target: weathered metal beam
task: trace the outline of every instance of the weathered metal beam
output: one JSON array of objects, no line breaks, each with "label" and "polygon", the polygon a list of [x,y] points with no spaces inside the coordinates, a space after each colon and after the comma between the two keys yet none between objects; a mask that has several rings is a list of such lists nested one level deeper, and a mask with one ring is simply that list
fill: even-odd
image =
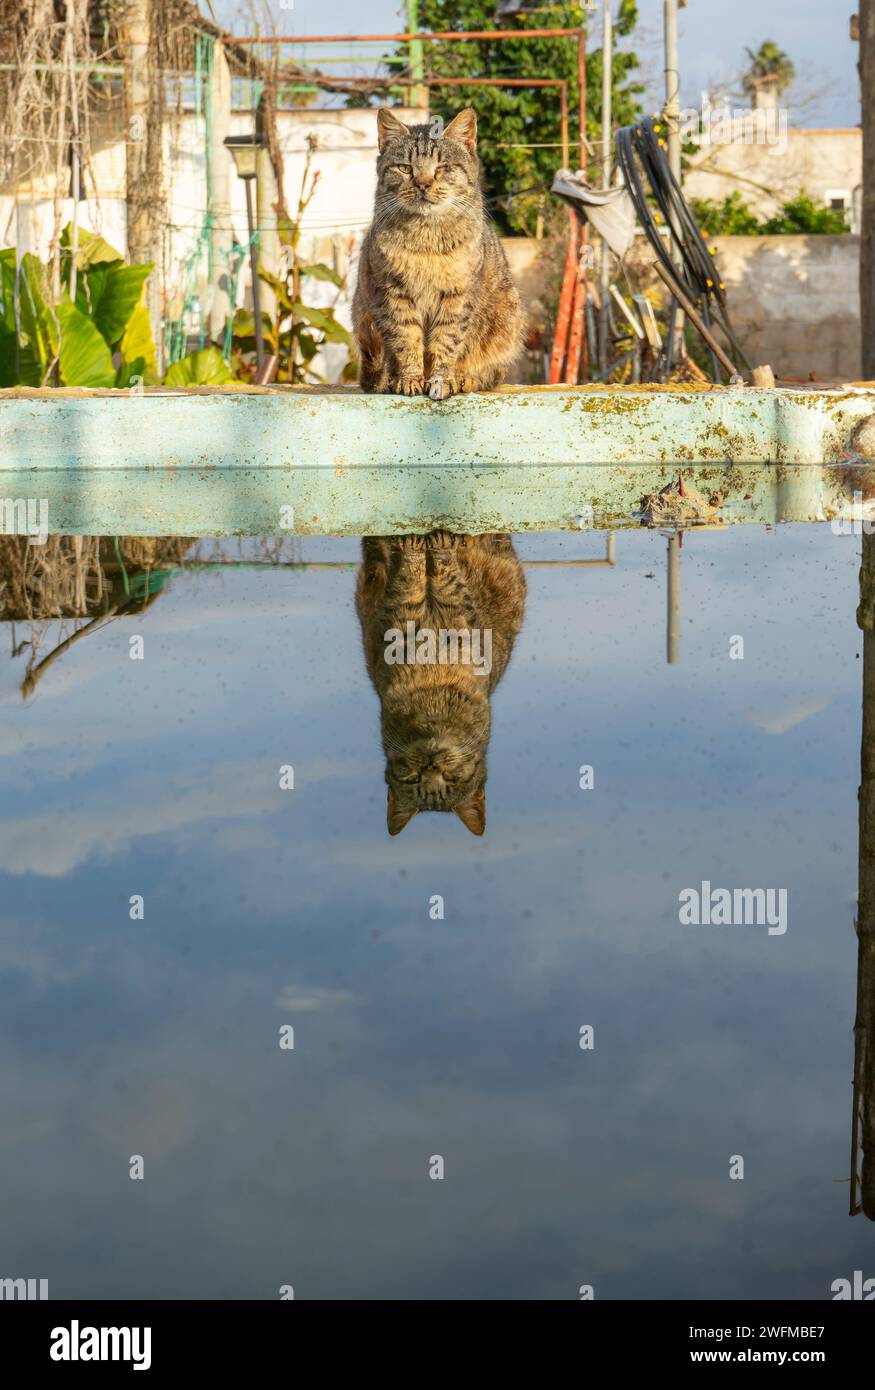
[{"label": "weathered metal beam", "polygon": [[218,533],[384,534],[444,528],[456,530],[573,530],[589,524],[614,527],[637,524],[641,500],[683,472],[685,484],[709,497],[721,494],[720,518],[727,523],[826,519],[851,515],[854,493],[875,497],[865,424],[875,413],[875,391],[863,387],[829,391],[626,388],[518,388],[461,397],[442,403],[340,390],[272,387],[258,390],[216,389],[182,392],[0,391],[0,497],[48,498],[51,530],[79,533],[174,535]]}]

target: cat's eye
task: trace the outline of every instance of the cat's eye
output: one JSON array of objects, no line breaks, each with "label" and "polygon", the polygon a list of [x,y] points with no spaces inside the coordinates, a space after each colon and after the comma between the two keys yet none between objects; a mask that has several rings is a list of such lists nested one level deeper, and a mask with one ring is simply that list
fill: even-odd
[{"label": "cat's eye", "polygon": [[396,164],[391,167],[397,171],[405,173],[409,173],[412,172],[412,166],[409,164]]}]

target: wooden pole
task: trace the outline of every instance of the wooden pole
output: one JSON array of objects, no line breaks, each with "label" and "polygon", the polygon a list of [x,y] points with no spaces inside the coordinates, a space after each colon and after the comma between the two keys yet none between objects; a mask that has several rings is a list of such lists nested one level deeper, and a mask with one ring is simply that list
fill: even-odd
[{"label": "wooden pole", "polygon": [[678,303],[708,346],[714,353],[731,376],[739,375],[737,368],[705,324],[687,296],[660,261],[654,261],[653,268],[666,285]]},{"label": "wooden pole", "polygon": [[[276,204],[279,198],[275,173],[267,144],[258,148],[256,158],[256,214],[258,234],[258,259],[265,269],[274,275],[278,274],[279,260],[279,239],[277,225]],[[276,313],[276,297],[272,288],[264,282],[260,286],[261,307],[273,321]]]},{"label": "wooden pole", "polygon": [[155,222],[156,181],[160,180],[162,131],[154,129],[154,122],[151,118],[152,74],[150,56],[152,9],[151,0],[127,0],[123,13],[123,47],[127,57],[124,80],[127,120],[126,149],[127,254],[131,264],[151,262],[155,267],[146,284],[146,298],[155,346],[159,372],[163,371],[163,343],[161,333],[160,248]]},{"label": "wooden pole", "polygon": [[550,364],[549,380],[551,385],[558,384],[563,378],[563,366],[577,276],[578,219],[573,209],[569,209],[569,234],[566,258]]},{"label": "wooden pole", "polygon": [[210,230],[211,258],[210,310],[209,331],[211,340],[221,342],[226,321],[234,308],[230,301],[231,268],[229,259],[233,240],[231,221],[231,193],[232,157],[223,142],[230,130],[231,96],[230,72],[223,45],[217,41],[214,46],[212,70],[210,76],[211,98],[211,140],[207,155],[209,161],[212,223]]},{"label": "wooden pole", "polygon": [[[578,384],[582,347],[585,339],[584,324],[586,297],[586,281],[585,270],[578,257],[571,315],[566,368],[564,378],[565,383],[571,385]],[[581,253],[585,248],[581,239]]]},{"label": "wooden pole", "polygon": [[860,261],[860,292],[862,347],[862,372],[864,380],[875,379],[875,0],[859,0],[860,77],[862,101],[862,194]]},{"label": "wooden pole", "polygon": [[[612,76],[613,54],[613,25],[610,0],[603,0],[602,103],[602,188],[610,188],[612,173]],[[600,307],[599,340],[599,368],[602,379],[606,379],[610,354],[609,333],[609,322],[610,251],[603,236],[600,245]]]}]

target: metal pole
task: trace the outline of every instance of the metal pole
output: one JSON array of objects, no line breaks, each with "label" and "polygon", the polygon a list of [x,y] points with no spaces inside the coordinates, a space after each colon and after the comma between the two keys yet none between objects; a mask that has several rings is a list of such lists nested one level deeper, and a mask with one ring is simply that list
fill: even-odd
[{"label": "metal pole", "polygon": [[676,533],[668,537],[667,577],[667,664],[678,664],[680,660],[680,535]]},{"label": "metal pole", "polygon": [[[604,188],[610,187],[612,174],[612,72],[613,42],[611,0],[603,0],[603,62],[602,85],[602,183]],[[602,237],[600,261],[600,301],[599,366],[603,380],[607,373],[609,356],[609,291],[610,277],[609,252],[607,244]]]},{"label": "metal pole", "polygon": [[[856,923],[858,950],[852,1130],[850,1215],[861,1211],[870,1219],[875,1219],[875,1053],[872,1048],[875,1037],[875,617],[872,598],[875,569],[875,535],[863,535],[857,619],[862,632],[862,697],[861,764],[859,795],[858,884]],[[861,7],[860,18],[864,19],[865,9]]]},{"label": "metal pole", "polygon": [[315,43],[344,44],[352,42],[410,42],[418,40],[431,42],[444,41],[524,39],[562,37],[577,37],[581,31],[576,28],[545,28],[539,29],[472,31],[411,32],[374,34],[346,34],[275,36],[247,36],[224,40],[233,45],[270,44],[306,44]]},{"label": "metal pole", "polygon": [[244,181],[246,197],[248,230],[250,242],[250,263],[252,282],[252,295],[256,345],[257,367],[260,373],[264,360],[264,351],[258,270],[258,250],[257,243],[254,239],[254,224],[251,187],[252,179],[247,177]]},{"label": "metal pole", "polygon": [[587,31],[582,26],[578,34],[578,80],[579,136],[579,167],[585,173],[587,166],[586,120],[587,85],[586,72],[586,51]]},{"label": "metal pole", "polygon": [[[678,0],[664,0],[665,90],[665,105],[664,112],[668,136],[668,158],[670,170],[680,187],[681,181],[680,98],[679,60],[678,47]],[[670,345],[669,357],[676,362],[685,357],[683,315],[679,313],[676,320],[675,342]],[[672,258],[677,268],[682,271],[682,259],[679,249],[674,247]]]},{"label": "metal pole", "polygon": [[[423,45],[421,39],[416,39],[410,42],[409,51],[409,60],[410,74],[413,79],[421,82],[424,75]],[[416,32],[418,28],[418,0],[405,0],[405,9],[408,27],[411,32]],[[411,96],[411,104],[418,108],[426,108],[428,104],[428,89],[420,85],[413,88]]]},{"label": "metal pole", "polygon": [[560,134],[562,149],[562,167],[568,167],[569,161],[568,104],[567,81],[563,81],[560,90]]}]

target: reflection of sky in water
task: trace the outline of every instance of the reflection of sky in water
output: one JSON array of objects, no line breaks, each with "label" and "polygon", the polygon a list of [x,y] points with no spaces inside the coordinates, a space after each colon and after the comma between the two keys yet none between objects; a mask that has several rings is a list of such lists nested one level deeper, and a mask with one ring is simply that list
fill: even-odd
[{"label": "reflection of sky in water", "polygon": [[[619,534],[616,569],[530,569],[527,620],[494,703],[486,837],[475,841],[452,816],[418,816],[395,841],[386,836],[377,700],[364,674],[350,572],[229,572],[178,576],[148,613],[87,637],[47,673],[27,706],[14,690],[22,664],[3,655],[0,1013],[4,1273],[49,1277],[51,1296],[271,1297],[288,1281],[300,1297],[567,1297],[591,1281],[598,1297],[828,1297],[832,1279],[875,1266],[871,1224],[846,1216],[856,948],[854,931],[861,642],[854,620],[859,543],[822,528],[692,535],[683,549],[682,664],[664,664],[664,540],[650,533]],[[788,887],[790,929],[680,927],[677,892],[706,878],[716,886]],[[603,537],[521,537],[522,559],[603,553]],[[355,542],[305,542],[306,558],[355,558]],[[128,920],[128,897],[145,894],[146,922]],[[130,633],[145,635],[146,661],[127,659]],[[580,1024],[596,1026],[596,1051],[578,1050]],[[295,1024],[296,1051],[277,1048],[281,1023]],[[595,765],[595,791],[578,790],[579,764]],[[296,790],[278,790],[280,764],[295,764]],[[130,1154],[145,1155],[145,1182],[128,1179]],[[745,1155],[745,1181],[728,1180],[729,1156]],[[429,920],[430,894],[446,897],[446,920]],[[425,1176],[434,1153],[446,1158],[444,1182]],[[745,660],[728,660],[730,635],[745,636]]]}]

